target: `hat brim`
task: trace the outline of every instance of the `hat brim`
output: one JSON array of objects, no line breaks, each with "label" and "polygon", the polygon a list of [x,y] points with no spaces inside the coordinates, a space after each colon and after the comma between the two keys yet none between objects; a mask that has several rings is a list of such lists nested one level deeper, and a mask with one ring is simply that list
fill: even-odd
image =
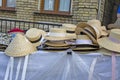
[{"label": "hat brim", "polygon": [[40,41],[39,41],[35,43],[32,43],[33,46],[36,47],[41,45]]},{"label": "hat brim", "polygon": [[49,50],[51,51],[56,50],[60,50],[58,51],[69,49],[69,47],[45,47],[41,48],[37,48],[40,50]]},{"label": "hat brim", "polygon": [[99,39],[98,42],[100,46],[111,51],[118,52],[120,52],[120,44],[113,42],[112,41],[107,38],[109,37],[106,37]]},{"label": "hat brim", "polygon": [[64,43],[59,43],[49,42],[45,42],[45,45],[53,47],[61,47],[70,46],[68,44]]},{"label": "hat brim", "polygon": [[99,49],[99,48],[87,47],[78,47],[76,48],[72,48],[73,51],[94,51]]},{"label": "hat brim", "polygon": [[[98,52],[104,55],[108,56],[112,56],[112,51],[106,50],[108,49],[101,48]],[[116,56],[120,56],[120,54],[119,53],[115,53]]]},{"label": "hat brim", "polygon": [[48,36],[50,35],[45,36],[46,41],[47,40],[54,41],[62,41],[66,40],[75,39],[76,38],[76,34],[74,34],[66,33],[66,36],[65,37],[61,37],[57,36],[59,37],[52,36]]}]

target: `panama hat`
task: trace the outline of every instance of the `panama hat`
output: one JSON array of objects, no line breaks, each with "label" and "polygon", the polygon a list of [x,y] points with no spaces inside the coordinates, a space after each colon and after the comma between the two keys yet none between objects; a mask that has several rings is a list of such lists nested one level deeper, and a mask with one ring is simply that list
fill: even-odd
[{"label": "panama hat", "polygon": [[59,47],[70,46],[64,42],[66,41],[46,41],[44,44],[48,46],[57,47]]},{"label": "panama hat", "polygon": [[45,36],[46,41],[47,40],[54,41],[58,41],[65,40],[74,39],[75,37],[75,35],[71,35],[68,33],[66,33],[66,30],[61,28],[50,28],[50,30],[49,34]]},{"label": "panama hat", "polygon": [[34,46],[36,47],[40,45],[41,43],[40,42],[41,38],[45,36],[46,34],[46,32],[40,29],[34,28],[30,28],[26,33],[25,35],[28,39],[33,45]]},{"label": "panama hat", "polygon": [[28,39],[24,36],[20,34],[16,34],[16,36],[8,46],[5,51],[5,54],[9,56],[16,57],[24,56],[30,54],[35,51],[36,51],[36,48],[33,47],[32,43],[30,43]]},{"label": "panama hat", "polygon": [[100,35],[98,34],[97,34],[95,30],[89,25],[85,22],[81,22],[79,23],[78,23],[76,28],[75,31],[76,35],[83,34],[83,33],[87,35],[91,40],[92,38],[93,43],[97,43],[97,35]]},{"label": "panama hat", "polygon": [[102,47],[111,51],[118,52],[120,52],[120,29],[112,29],[110,32],[109,37],[100,38],[98,41],[99,45]]},{"label": "panama hat", "polygon": [[103,31],[103,28],[106,28],[103,26],[101,26],[101,22],[98,20],[94,19],[92,20],[88,20],[87,24],[88,24],[95,29],[96,33],[101,35],[97,35],[97,39],[101,37],[102,36],[107,36],[108,34],[106,30],[104,29]]}]

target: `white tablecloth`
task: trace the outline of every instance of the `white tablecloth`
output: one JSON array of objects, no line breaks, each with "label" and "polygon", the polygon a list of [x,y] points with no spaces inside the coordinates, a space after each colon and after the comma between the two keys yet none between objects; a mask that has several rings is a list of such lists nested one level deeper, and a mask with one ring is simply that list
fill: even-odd
[{"label": "white tablecloth", "polygon": [[[87,52],[91,54],[79,54],[82,52],[72,52],[72,55],[67,54],[67,51],[57,52],[51,52],[41,51],[37,51],[30,55],[29,56],[27,68],[25,79],[26,80],[91,80],[111,80],[112,74],[112,68],[111,57],[109,56],[104,56],[99,53],[101,52]],[[7,56],[3,53],[5,52],[0,52],[0,80],[4,80],[5,74],[10,57]],[[24,58],[26,57],[22,57],[20,58],[14,58],[14,62],[13,75],[12,80],[16,80],[15,79],[17,68],[18,62],[21,58],[22,62],[21,66],[22,65],[20,69],[20,73],[18,79],[19,80],[21,80],[21,76],[23,68]],[[116,57],[116,62],[117,60],[116,67],[116,80],[119,80],[120,78],[120,61],[120,57]]]}]

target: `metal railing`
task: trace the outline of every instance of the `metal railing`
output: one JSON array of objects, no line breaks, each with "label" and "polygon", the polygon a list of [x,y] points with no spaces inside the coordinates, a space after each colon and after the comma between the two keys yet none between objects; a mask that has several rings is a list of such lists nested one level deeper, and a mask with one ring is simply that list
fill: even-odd
[{"label": "metal railing", "polygon": [[61,24],[56,23],[42,22],[37,22],[23,21],[19,20],[5,19],[0,19],[0,32],[7,33],[8,31],[9,30],[14,28],[17,27],[23,30],[28,30],[30,28],[36,28],[41,29],[46,31],[50,31],[48,30],[52,27],[60,27],[63,25]]}]

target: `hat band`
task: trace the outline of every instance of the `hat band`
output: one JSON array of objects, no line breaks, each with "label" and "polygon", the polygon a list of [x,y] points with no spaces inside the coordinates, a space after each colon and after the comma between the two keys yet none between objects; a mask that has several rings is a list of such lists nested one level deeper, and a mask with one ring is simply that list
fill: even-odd
[{"label": "hat band", "polygon": [[66,30],[67,33],[75,33],[75,31],[72,31]]},{"label": "hat band", "polygon": [[93,36],[96,40],[96,36],[95,38],[94,33],[93,35],[89,30],[85,29],[83,30],[87,31],[90,35],[92,35],[92,38]]},{"label": "hat band", "polygon": [[120,40],[113,38],[115,37],[110,36],[109,39],[110,40],[113,42],[120,44]]},{"label": "hat band", "polygon": [[34,41],[30,41],[31,43],[35,43],[41,40],[42,36],[40,38]]},{"label": "hat band", "polygon": [[80,39],[76,40],[76,43],[79,44],[92,44],[92,41],[90,40],[78,40]]},{"label": "hat band", "polygon": [[56,37],[65,37],[67,35],[64,33],[55,33],[51,32],[53,33],[49,33],[49,36]]}]

